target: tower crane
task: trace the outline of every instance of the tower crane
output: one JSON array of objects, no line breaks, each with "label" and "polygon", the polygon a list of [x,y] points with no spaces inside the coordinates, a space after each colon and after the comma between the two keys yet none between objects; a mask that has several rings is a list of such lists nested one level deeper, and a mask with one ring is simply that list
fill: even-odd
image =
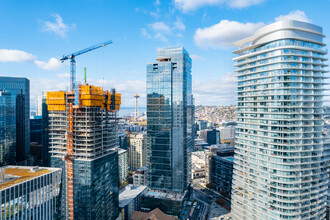
[{"label": "tower crane", "polygon": [[[66,162],[67,180],[67,211],[66,215],[68,220],[74,220],[74,203],[73,199],[74,195],[73,190],[73,162],[74,158],[73,139],[73,108],[78,108],[79,104],[79,86],[76,80],[76,64],[75,57],[93,50],[103,47],[112,43],[112,41],[105,41],[107,42],[100,43],[82,50],[78,51],[62,57],[60,60],[62,63],[66,60],[70,59],[70,91],[74,90],[74,107],[72,102],[69,105],[69,125],[68,130],[66,135],[67,139],[67,155],[63,158]],[[86,69],[85,74],[86,76]]]},{"label": "tower crane", "polygon": [[70,59],[70,89],[71,91],[74,90],[74,95],[75,93],[74,100],[74,105],[78,105],[79,103],[79,96],[78,92],[79,86],[77,85],[76,78],[76,64],[75,57],[80,55],[91,51],[97,49],[101,47],[104,47],[112,43],[111,39],[110,41],[103,42],[87,48],[70,54],[62,57],[60,60],[62,63],[66,60]]}]

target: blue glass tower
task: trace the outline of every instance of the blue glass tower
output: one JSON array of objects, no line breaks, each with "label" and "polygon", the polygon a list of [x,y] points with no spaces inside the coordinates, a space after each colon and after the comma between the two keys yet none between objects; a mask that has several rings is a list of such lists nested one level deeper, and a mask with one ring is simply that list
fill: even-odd
[{"label": "blue glass tower", "polygon": [[147,65],[147,128],[148,132],[147,155],[148,172],[147,181],[149,187],[153,189],[168,190],[181,192],[185,190],[190,180],[191,167],[190,156],[194,143],[193,135],[194,113],[192,90],[191,59],[188,53],[182,46],[178,48],[174,48],[158,49],[158,55],[157,62],[153,63]]},{"label": "blue glass tower", "polygon": [[0,91],[0,166],[8,165],[10,164],[15,164],[16,140],[16,126],[15,107],[16,109],[15,103],[15,99],[10,92],[6,91]]},{"label": "blue glass tower", "polygon": [[30,111],[30,83],[27,78],[9,77],[0,77],[0,90],[4,90],[10,92],[11,94],[16,100],[15,104],[16,108],[15,112],[16,114],[16,162],[21,162],[27,160],[30,156],[30,121],[29,117]]}]

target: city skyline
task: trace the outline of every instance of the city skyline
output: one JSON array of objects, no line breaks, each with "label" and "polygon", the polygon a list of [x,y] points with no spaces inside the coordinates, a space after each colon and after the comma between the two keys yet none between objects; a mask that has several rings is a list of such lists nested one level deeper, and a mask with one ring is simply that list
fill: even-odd
[{"label": "city skyline", "polygon": [[[193,87],[197,105],[201,104],[210,105],[225,105],[234,104],[234,82],[232,64],[232,42],[253,33],[257,28],[281,19],[294,18],[300,20],[309,21],[324,28],[324,33],[329,36],[330,27],[324,18],[329,1],[322,1],[324,8],[311,5],[309,1],[300,1],[298,6],[295,1],[273,1],[269,0],[249,1],[188,1],[184,0],[166,1],[132,2],[124,1],[115,5],[110,2],[96,1],[84,1],[77,5],[73,3],[63,2],[22,2],[18,5],[13,1],[0,1],[0,24],[6,31],[0,38],[6,45],[0,48],[0,60],[2,68],[0,75],[28,77],[31,81],[31,109],[35,109],[36,98],[43,91],[66,89],[69,84],[69,64],[60,64],[58,60],[52,59],[106,40],[113,40],[114,44],[95,52],[77,58],[77,72],[79,82],[83,81],[83,67],[87,67],[87,81],[92,84],[103,86],[108,89],[113,86],[123,93],[123,102],[127,106],[134,106],[134,97],[136,93],[141,94],[140,106],[145,106],[145,63],[154,62],[153,55],[157,48],[175,46],[184,46],[190,51],[194,63],[192,71],[194,76]],[[325,44],[330,41],[326,37]]]}]

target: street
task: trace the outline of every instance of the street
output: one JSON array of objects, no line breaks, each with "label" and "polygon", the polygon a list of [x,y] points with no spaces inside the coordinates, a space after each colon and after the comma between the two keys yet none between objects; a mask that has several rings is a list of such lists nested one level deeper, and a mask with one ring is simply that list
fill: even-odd
[{"label": "street", "polygon": [[206,215],[208,211],[208,205],[198,200],[197,200],[195,204],[196,204],[195,207],[192,207],[193,213],[189,213],[191,214],[188,219],[191,220],[204,220]]},{"label": "street", "polygon": [[188,219],[191,220],[204,220],[207,216],[209,207],[212,203],[215,197],[212,192],[210,192],[202,187],[200,184],[199,180],[193,182],[193,192],[195,200],[191,209],[190,210]]}]

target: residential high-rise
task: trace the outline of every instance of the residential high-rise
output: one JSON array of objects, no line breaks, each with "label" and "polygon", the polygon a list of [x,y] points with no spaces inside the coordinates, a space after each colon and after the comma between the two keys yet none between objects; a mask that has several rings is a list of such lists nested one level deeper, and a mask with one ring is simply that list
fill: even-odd
[{"label": "residential high-rise", "polygon": [[146,149],[147,137],[146,133],[136,133],[134,134],[129,134],[129,165],[130,169],[134,171],[146,165]]},{"label": "residential high-rise", "polygon": [[260,29],[252,36],[234,43],[239,49],[233,53],[239,55],[234,58],[237,73],[238,119],[236,142],[232,194],[232,219],[239,219],[325,219],[327,192],[327,176],[326,164],[323,158],[323,139],[322,135],[323,123],[322,117],[323,111],[323,95],[327,51],[322,40],[324,36],[321,27],[303,22],[291,20],[284,20],[271,24]]},{"label": "residential high-rise", "polygon": [[42,116],[43,111],[42,110],[42,106],[44,102],[43,101],[44,97],[42,94],[41,96],[37,96],[36,105],[36,116]]},{"label": "residential high-rise", "polygon": [[128,151],[123,149],[118,148],[118,158],[119,176],[119,180],[122,185],[127,179],[129,175],[128,170]]},{"label": "residential high-rise", "polygon": [[111,92],[102,90],[103,88],[85,84],[79,86],[79,105],[73,105],[74,101],[74,93],[61,91],[55,92],[47,92],[47,102],[49,114],[49,134],[51,161],[51,166],[54,167],[62,168],[61,201],[60,209],[61,219],[115,219],[119,216],[118,207],[119,183],[117,141],[117,119],[116,115],[120,105],[120,94],[116,93],[114,89]]},{"label": "residential high-rise", "polygon": [[16,160],[16,117],[15,113],[16,107],[16,98],[10,92],[6,91],[0,91],[0,166],[8,165],[11,164],[15,164]]},{"label": "residential high-rise", "polygon": [[9,219],[26,220],[24,219],[47,220],[52,220],[57,219],[56,207],[58,198],[61,181],[61,169],[57,168],[14,166],[5,166],[0,168],[0,199],[1,209],[0,218],[5,220]]},{"label": "residential high-rise", "polygon": [[148,132],[147,155],[148,174],[147,179],[149,187],[154,189],[169,190],[183,192],[189,184],[191,175],[190,170],[191,166],[190,161],[190,152],[192,151],[194,143],[193,131],[194,119],[194,110],[192,90],[191,59],[187,51],[182,47],[174,48],[158,49],[158,62],[147,64],[147,128]]},{"label": "residential high-rise", "polygon": [[15,114],[16,112],[16,162],[23,162],[30,158],[30,83],[27,78],[9,77],[0,77],[0,90],[9,91],[11,95],[15,97],[16,101],[15,105],[16,107]]}]

